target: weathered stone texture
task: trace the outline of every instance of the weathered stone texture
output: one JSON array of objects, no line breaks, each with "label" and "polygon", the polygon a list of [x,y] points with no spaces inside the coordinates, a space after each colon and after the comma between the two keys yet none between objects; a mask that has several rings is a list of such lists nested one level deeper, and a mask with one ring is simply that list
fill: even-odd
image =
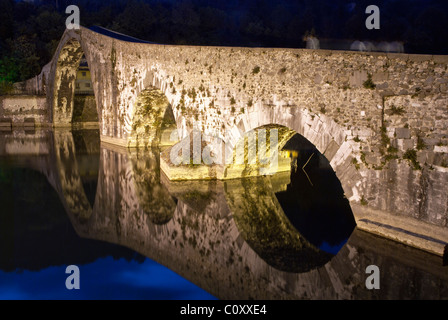
[{"label": "weathered stone texture", "polygon": [[31,95],[21,95],[17,96],[0,96],[0,122],[6,122],[12,125],[30,125],[28,124],[36,125],[47,124],[49,121],[49,117],[47,103],[45,96]]}]

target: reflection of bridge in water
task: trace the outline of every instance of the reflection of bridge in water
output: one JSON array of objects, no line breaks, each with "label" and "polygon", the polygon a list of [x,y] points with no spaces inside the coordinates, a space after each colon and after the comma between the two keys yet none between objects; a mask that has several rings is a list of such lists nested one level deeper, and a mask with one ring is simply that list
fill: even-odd
[{"label": "reflection of bridge in water", "polygon": [[[1,157],[17,157],[15,164],[41,171],[57,192],[75,230],[81,237],[105,241],[128,247],[162,264],[221,299],[312,299],[431,298],[438,299],[448,297],[448,277],[439,257],[434,256],[355,230],[342,250],[334,257],[320,251],[295,230],[284,215],[274,193],[285,189],[289,181],[288,176],[258,177],[223,181],[208,181],[170,182],[160,173],[158,151],[132,151],[102,144],[99,151],[88,135],[73,135],[68,129],[21,134],[17,132],[3,134],[0,143]],[[379,265],[381,272],[381,290],[366,290],[365,285],[365,268],[371,264]],[[94,204],[83,188],[83,178],[95,169],[99,172]],[[84,153],[99,152],[99,164],[84,161],[75,147],[81,145]],[[276,252],[293,259],[285,260]],[[257,209],[257,216],[249,214]]]}]

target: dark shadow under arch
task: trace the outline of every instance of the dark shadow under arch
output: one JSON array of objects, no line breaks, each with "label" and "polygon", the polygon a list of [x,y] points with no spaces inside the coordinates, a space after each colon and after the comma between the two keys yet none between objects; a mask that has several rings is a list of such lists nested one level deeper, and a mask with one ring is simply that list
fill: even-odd
[{"label": "dark shadow under arch", "polygon": [[292,158],[290,182],[285,190],[275,194],[285,214],[297,230],[309,241],[317,247],[335,255],[346,242],[354,229],[356,224],[349,202],[344,195],[344,191],[340,182],[325,156],[320,153],[312,143],[297,133],[286,143],[283,149],[291,154]]}]

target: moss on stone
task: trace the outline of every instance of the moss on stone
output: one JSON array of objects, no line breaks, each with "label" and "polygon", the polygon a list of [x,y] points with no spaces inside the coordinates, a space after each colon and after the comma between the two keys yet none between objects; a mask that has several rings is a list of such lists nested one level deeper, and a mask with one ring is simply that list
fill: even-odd
[{"label": "moss on stone", "polygon": [[368,205],[368,201],[364,198],[364,195],[363,195],[360,201],[361,205],[366,206]]},{"label": "moss on stone", "polygon": [[369,72],[368,74],[368,76],[367,80],[363,82],[363,87],[367,89],[372,89],[372,90],[376,88],[376,86],[373,82],[372,80],[372,76]]},{"label": "moss on stone", "polygon": [[394,105],[392,105],[390,109],[391,113],[391,115],[403,115],[405,112],[404,107],[400,106],[398,107]]},{"label": "moss on stone", "polygon": [[254,75],[260,72],[260,67],[259,66],[255,66],[252,71],[252,75],[253,73]]},{"label": "moss on stone", "polygon": [[417,136],[417,144],[416,146],[417,150],[422,150],[426,148],[426,145],[423,139],[419,133]]},{"label": "moss on stone", "polygon": [[415,149],[409,149],[404,153],[403,158],[404,159],[410,161],[411,165],[412,163],[412,168],[415,170],[421,170],[421,167],[417,160],[417,153]]}]

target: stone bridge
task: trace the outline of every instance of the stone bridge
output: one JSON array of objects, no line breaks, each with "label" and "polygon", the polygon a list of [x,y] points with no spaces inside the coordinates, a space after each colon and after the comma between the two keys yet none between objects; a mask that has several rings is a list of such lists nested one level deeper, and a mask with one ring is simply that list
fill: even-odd
[{"label": "stone bridge", "polygon": [[[46,93],[47,113],[43,121],[58,127],[72,125],[76,71],[81,57],[85,54],[91,73],[102,142],[129,147],[156,145],[167,114],[172,115],[180,139],[188,138],[194,127],[205,136],[221,138],[232,151],[244,136],[256,129],[266,127],[286,128],[285,134],[295,131],[310,141],[328,160],[340,181],[354,214],[358,227],[442,255],[448,241],[448,194],[446,190],[448,179],[448,56],[443,56],[292,49],[186,46],[163,45],[120,40],[82,28],[78,30],[66,30],[53,59],[36,78],[27,81],[25,87]],[[208,171],[204,178],[233,179],[239,175],[224,165]],[[148,93],[151,89],[163,95],[157,108],[147,107]],[[171,179],[179,178],[166,158],[162,156],[162,168]],[[204,177],[195,174],[193,169],[201,170],[204,165],[195,167],[184,165],[191,178]]]}]

